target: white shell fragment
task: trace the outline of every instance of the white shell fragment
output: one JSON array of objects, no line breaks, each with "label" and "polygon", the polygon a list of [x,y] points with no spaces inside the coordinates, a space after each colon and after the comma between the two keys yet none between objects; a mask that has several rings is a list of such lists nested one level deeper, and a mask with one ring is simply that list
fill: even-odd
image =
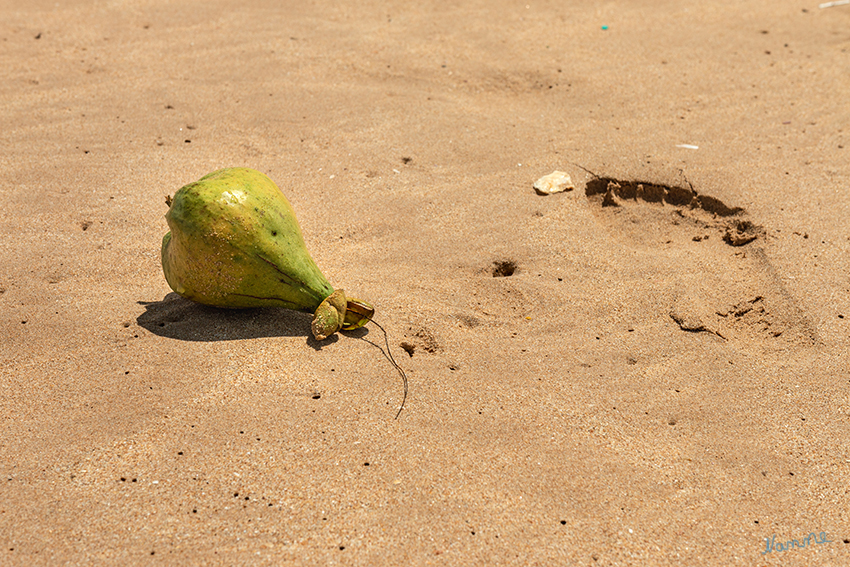
[{"label": "white shell fragment", "polygon": [[549,194],[576,189],[570,177],[567,173],[556,170],[550,174],[542,177],[533,184],[533,188],[540,194]]}]

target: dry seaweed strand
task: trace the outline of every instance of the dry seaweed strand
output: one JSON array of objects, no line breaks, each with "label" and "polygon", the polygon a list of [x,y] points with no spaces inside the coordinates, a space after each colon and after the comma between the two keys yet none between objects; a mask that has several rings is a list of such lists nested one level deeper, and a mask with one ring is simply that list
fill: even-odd
[{"label": "dry seaweed strand", "polygon": [[599,175],[580,165],[574,162],[569,162],[571,163],[577,167],[578,167],[593,176],[594,178],[598,179],[602,178]]},{"label": "dry seaweed strand", "polygon": [[367,320],[372,323],[380,329],[384,335],[386,347],[386,351],[379,345],[367,339],[361,337],[361,339],[381,350],[384,355],[396,369],[399,373],[403,382],[403,398],[395,418],[398,419],[404,407],[408,393],[408,381],[405,373],[398,363],[395,360],[392,354],[388,338],[388,334],[384,328],[371,317]]}]

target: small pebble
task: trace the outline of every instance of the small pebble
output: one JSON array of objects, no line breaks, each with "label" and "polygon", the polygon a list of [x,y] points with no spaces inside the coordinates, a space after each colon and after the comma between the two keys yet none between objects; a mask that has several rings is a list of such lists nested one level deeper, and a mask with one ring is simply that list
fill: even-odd
[{"label": "small pebble", "polygon": [[550,174],[542,177],[533,184],[533,188],[540,194],[549,194],[576,189],[570,177],[567,173],[556,170]]}]

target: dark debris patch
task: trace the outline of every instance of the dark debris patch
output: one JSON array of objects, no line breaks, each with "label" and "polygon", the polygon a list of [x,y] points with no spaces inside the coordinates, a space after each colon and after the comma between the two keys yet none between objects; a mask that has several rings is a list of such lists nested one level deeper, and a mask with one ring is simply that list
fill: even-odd
[{"label": "dark debris patch", "polygon": [[[717,219],[711,226],[722,234],[722,240],[729,246],[740,247],[750,243],[766,233],[764,228],[742,218],[745,213],[743,208],[728,205],[719,199],[708,195],[699,194],[690,184],[686,187],[635,180],[623,180],[610,177],[595,177],[587,183],[585,193],[587,197],[601,196],[601,207],[619,207],[628,201],[639,201],[677,207],[676,211],[680,217],[688,218],[682,210],[687,209],[708,214]],[[708,235],[693,236],[692,241],[698,242],[709,239]],[[703,228],[710,226],[702,222]]]},{"label": "dark debris patch", "polygon": [[585,192],[586,196],[603,195],[611,194],[610,199],[617,198],[624,200],[640,200],[653,203],[664,203],[676,206],[685,206],[695,209],[699,209],[723,217],[735,216],[745,211],[740,207],[729,207],[720,200],[711,196],[701,195],[691,187],[673,186],[644,181],[632,180],[620,180],[608,177],[597,177],[587,183]]}]

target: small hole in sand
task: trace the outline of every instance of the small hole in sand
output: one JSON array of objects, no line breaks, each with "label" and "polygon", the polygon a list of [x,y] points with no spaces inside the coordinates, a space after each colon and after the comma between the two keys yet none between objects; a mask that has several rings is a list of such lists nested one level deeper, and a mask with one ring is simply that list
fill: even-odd
[{"label": "small hole in sand", "polygon": [[411,358],[414,354],[415,350],[415,345],[414,345],[410,343],[404,342],[399,345]]},{"label": "small hole in sand", "polygon": [[517,264],[512,260],[503,260],[493,262],[492,277],[508,277],[512,276],[515,272],[517,268]]}]

